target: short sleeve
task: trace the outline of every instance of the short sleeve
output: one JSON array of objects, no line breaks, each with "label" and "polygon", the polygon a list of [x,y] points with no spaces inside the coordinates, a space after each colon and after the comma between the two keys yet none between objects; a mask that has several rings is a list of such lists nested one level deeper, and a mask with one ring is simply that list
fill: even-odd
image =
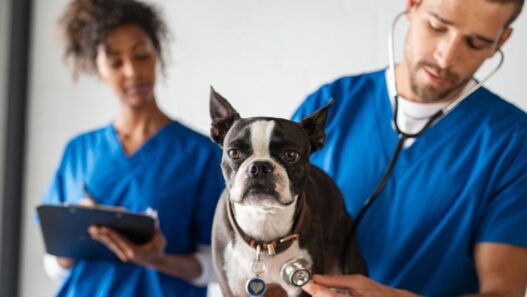
[{"label": "short sleeve", "polygon": [[492,242],[509,244],[527,247],[527,140],[527,132],[520,135],[517,134],[507,139],[509,145],[507,149],[501,152],[503,161],[498,174],[498,180],[496,188],[491,198],[484,207],[483,212],[479,217],[481,218],[475,237],[475,242]]},{"label": "short sleeve", "polygon": [[69,157],[71,154],[71,146],[69,143],[65,148],[60,161],[59,165],[54,174],[46,192],[45,193],[42,198],[42,202],[46,204],[60,204],[65,202],[65,191],[64,187],[65,181],[65,172]]}]

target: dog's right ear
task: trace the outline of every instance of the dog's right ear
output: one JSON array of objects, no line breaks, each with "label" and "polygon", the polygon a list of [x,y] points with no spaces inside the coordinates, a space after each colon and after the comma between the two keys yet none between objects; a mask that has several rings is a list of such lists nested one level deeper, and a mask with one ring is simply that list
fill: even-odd
[{"label": "dog's right ear", "polygon": [[225,98],[215,91],[211,85],[210,100],[210,114],[212,122],[211,125],[211,137],[215,142],[221,146],[223,145],[223,141],[228,131],[236,121],[240,119],[240,115],[238,113],[230,104]]},{"label": "dog's right ear", "polygon": [[303,119],[300,124],[304,129],[308,135],[310,141],[311,147],[311,153],[320,150],[324,145],[326,136],[325,131],[325,127],[329,111],[329,109],[333,103],[333,99],[330,98],[329,102],[323,107],[318,110],[312,114]]}]

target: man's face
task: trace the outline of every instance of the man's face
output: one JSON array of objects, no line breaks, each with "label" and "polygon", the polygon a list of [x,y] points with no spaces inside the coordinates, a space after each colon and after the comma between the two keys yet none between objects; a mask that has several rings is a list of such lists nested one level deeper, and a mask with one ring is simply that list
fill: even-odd
[{"label": "man's face", "polygon": [[493,3],[483,0],[421,0],[421,2],[408,0],[408,16],[410,27],[406,38],[404,63],[407,69],[409,81],[412,93],[421,101],[428,102],[449,100],[457,95],[487,58],[491,57],[507,39],[510,35],[512,29],[504,27],[514,10],[514,4],[505,4]]}]

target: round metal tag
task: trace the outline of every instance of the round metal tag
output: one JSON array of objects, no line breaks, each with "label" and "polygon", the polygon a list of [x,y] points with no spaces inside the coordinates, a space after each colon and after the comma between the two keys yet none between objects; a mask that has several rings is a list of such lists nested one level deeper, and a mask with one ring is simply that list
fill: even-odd
[{"label": "round metal tag", "polygon": [[263,296],[266,290],[267,286],[265,282],[261,279],[257,277],[256,277],[249,279],[246,284],[245,288],[248,295],[255,297]]}]

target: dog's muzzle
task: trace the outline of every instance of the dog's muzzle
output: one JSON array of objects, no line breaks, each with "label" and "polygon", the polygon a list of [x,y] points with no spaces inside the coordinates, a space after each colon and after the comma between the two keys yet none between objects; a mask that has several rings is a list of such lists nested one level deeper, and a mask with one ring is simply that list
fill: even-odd
[{"label": "dog's muzzle", "polygon": [[250,177],[257,178],[264,177],[268,176],[272,174],[274,170],[274,166],[270,162],[262,161],[254,161],[254,162],[250,164],[247,168],[248,173]]}]

